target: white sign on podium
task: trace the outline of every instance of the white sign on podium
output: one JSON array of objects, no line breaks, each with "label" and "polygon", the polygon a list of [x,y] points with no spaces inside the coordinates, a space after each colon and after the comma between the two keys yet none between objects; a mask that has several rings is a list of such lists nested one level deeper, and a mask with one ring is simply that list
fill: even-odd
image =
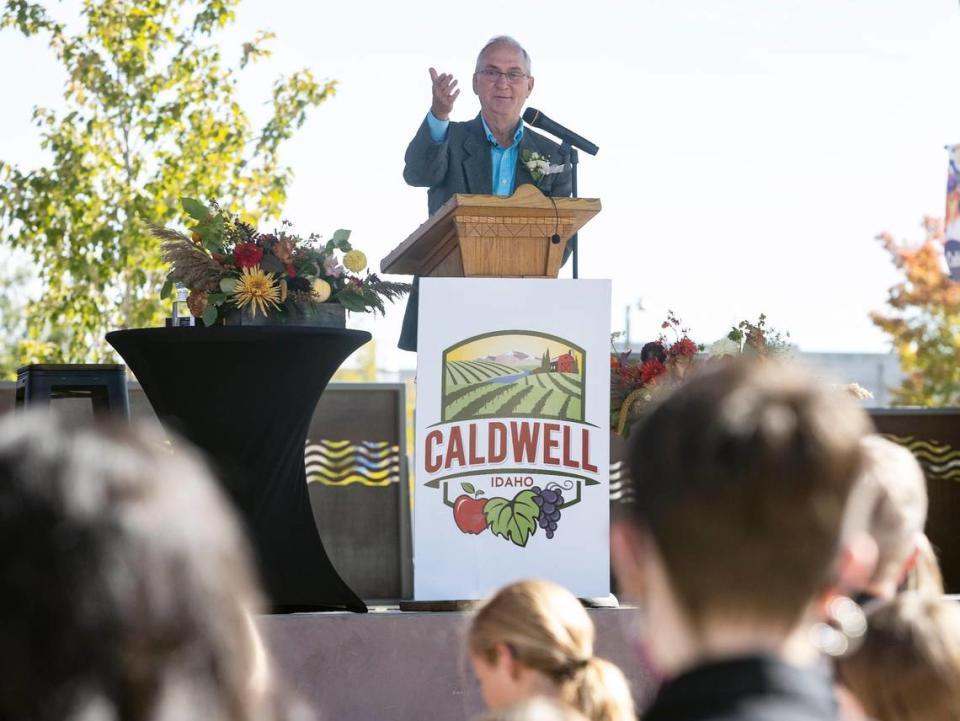
[{"label": "white sign on podium", "polygon": [[580,598],[609,595],[609,344],[610,282],[600,280],[423,278],[420,282],[416,424],[416,483],[414,505],[414,596],[417,601],[483,599],[505,583],[529,577],[547,578],[563,585]]}]

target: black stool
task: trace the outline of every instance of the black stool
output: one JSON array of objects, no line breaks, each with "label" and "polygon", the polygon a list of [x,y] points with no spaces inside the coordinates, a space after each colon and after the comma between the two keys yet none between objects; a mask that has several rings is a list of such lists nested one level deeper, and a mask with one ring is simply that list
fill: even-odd
[{"label": "black stool", "polygon": [[18,369],[15,402],[15,407],[28,406],[48,406],[51,399],[68,398],[88,398],[92,401],[94,415],[98,417],[116,415],[127,418],[129,414],[125,366],[121,364],[32,364]]}]

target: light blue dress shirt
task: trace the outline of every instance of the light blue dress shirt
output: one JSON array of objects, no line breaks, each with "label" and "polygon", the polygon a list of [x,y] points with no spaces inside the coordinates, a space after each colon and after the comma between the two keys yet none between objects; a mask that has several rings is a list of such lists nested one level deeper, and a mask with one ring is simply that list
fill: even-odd
[{"label": "light blue dress shirt", "polygon": [[[481,115],[481,119],[486,136],[491,145],[492,182],[493,194],[500,196],[510,196],[514,191],[516,167],[519,151],[519,143],[523,136],[524,130],[524,124],[519,121],[513,144],[507,148],[503,148],[497,144],[497,140]],[[449,124],[449,120],[439,120],[432,113],[428,111],[427,121],[431,136],[435,143],[440,143],[445,139]]]}]

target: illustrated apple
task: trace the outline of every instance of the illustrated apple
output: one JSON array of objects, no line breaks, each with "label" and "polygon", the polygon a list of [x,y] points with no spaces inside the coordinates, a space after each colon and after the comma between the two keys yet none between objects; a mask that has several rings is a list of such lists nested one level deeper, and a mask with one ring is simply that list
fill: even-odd
[{"label": "illustrated apple", "polygon": [[474,492],[478,497],[483,491],[476,492],[470,483],[461,484],[465,493],[459,496],[454,503],[453,510],[454,519],[457,526],[463,533],[479,534],[487,528],[487,520],[483,510],[487,500],[467,495]]}]

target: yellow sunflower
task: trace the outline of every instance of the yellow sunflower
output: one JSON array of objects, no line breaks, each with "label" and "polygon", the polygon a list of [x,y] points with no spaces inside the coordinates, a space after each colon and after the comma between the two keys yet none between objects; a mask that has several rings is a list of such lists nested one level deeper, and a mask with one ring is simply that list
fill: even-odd
[{"label": "yellow sunflower", "polygon": [[233,301],[240,310],[249,304],[251,317],[255,317],[258,309],[262,312],[265,317],[268,313],[268,305],[279,310],[280,290],[275,282],[274,273],[264,273],[258,264],[252,268],[242,267],[242,276],[238,279],[233,292]]}]

